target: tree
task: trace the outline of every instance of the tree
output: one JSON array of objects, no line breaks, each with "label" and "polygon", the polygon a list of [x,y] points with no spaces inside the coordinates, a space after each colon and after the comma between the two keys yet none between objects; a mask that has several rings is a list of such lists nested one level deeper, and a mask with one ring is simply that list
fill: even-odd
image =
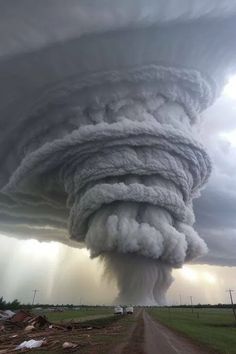
[{"label": "tree", "polygon": [[6,303],[4,299],[2,298],[4,297],[0,297],[0,308],[1,310],[5,309],[6,305]]},{"label": "tree", "polygon": [[19,301],[16,299],[14,300],[10,303],[8,303],[8,308],[12,310],[14,310],[19,309],[21,305]]}]

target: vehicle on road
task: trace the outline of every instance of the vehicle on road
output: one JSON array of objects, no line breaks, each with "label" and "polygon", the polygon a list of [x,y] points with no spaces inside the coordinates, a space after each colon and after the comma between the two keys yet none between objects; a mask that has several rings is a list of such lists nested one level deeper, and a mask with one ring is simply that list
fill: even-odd
[{"label": "vehicle on road", "polygon": [[114,314],[121,315],[123,315],[123,308],[120,306],[116,306],[114,309]]},{"label": "vehicle on road", "polygon": [[133,314],[134,310],[133,306],[127,306],[125,310],[126,314]]}]

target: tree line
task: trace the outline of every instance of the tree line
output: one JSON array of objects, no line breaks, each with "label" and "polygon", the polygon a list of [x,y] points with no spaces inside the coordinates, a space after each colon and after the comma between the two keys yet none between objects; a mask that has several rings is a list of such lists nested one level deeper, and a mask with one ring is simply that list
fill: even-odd
[{"label": "tree line", "polygon": [[16,310],[20,308],[22,306],[20,302],[16,299],[15,299],[11,302],[7,302],[7,301],[2,298],[4,297],[0,297],[0,310]]},{"label": "tree line", "polygon": [[[29,304],[25,304],[21,303],[18,299],[14,299],[11,303],[11,301],[7,301],[2,297],[0,297],[0,310],[9,310],[28,309],[39,308],[39,307],[43,309],[52,308],[66,308],[70,309],[77,308],[85,308],[90,307],[88,308],[95,307],[93,308],[100,307],[101,305],[86,305],[80,304],[81,305],[67,304],[33,304],[35,305]],[[106,307],[108,307],[106,305],[102,305],[103,306]]]}]

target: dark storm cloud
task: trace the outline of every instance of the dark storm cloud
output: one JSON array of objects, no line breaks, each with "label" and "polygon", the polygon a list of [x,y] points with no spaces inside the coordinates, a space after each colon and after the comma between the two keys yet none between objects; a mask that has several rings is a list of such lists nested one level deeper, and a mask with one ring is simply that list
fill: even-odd
[{"label": "dark storm cloud", "polygon": [[234,138],[228,139],[227,134],[233,134],[236,130],[236,122],[235,117],[236,101],[223,95],[212,108],[208,110],[206,119],[203,126],[204,134],[204,140],[207,147],[213,163],[213,173],[207,186],[202,193],[201,197],[194,201],[194,208],[196,219],[196,228],[207,243],[209,250],[208,254],[198,262],[231,266],[236,265],[236,257],[235,253],[236,245],[236,150],[234,142]]},{"label": "dark storm cloud", "polygon": [[201,198],[194,203],[195,209],[196,222],[198,227],[205,228],[212,228],[217,230],[229,228],[230,229],[236,228],[236,195],[235,190],[227,189],[229,190],[220,190],[220,186],[218,183],[207,188],[202,194]]},{"label": "dark storm cloud", "polygon": [[213,190],[207,189],[204,191],[202,197],[194,203],[195,207],[194,207],[196,219],[196,228],[207,244],[209,251],[207,255],[198,261],[202,263],[215,264],[229,266],[236,266],[236,257],[235,253],[236,245],[236,197],[234,192],[230,194],[230,191],[219,191],[219,185],[215,185]]},{"label": "dark storm cloud", "polygon": [[[138,6],[126,1],[117,17],[117,7],[112,1],[104,1],[107,10],[99,11],[101,5],[80,2],[64,5],[48,0],[46,13],[43,5],[32,6],[30,2],[24,1],[15,7],[3,6],[3,43],[0,52],[3,58],[0,64],[0,72],[7,84],[0,86],[4,98],[0,108],[1,122],[5,129],[1,136],[0,169],[1,192],[0,201],[0,217],[3,233],[15,227],[15,233],[22,237],[23,233],[30,236],[30,227],[38,238],[68,240],[66,229],[74,241],[83,242],[90,249],[92,257],[102,255],[108,270],[116,277],[120,291],[118,301],[149,304],[164,303],[166,291],[170,285],[172,267],[179,267],[184,263],[202,255],[207,251],[206,244],[193,229],[194,217],[192,207],[193,200],[208,180],[212,166],[204,148],[198,141],[194,128],[198,122],[197,116],[213,102],[220,89],[225,76],[236,64],[236,51],[234,47],[235,19],[224,17],[234,14],[235,8],[227,1],[215,7],[213,1],[197,1],[192,4],[182,0],[177,9],[173,1],[150,1],[150,8],[145,1],[140,1]],[[203,208],[197,206],[199,228],[206,228],[215,221],[221,209],[215,206],[221,197],[209,189],[202,197]],[[53,9],[64,18],[64,25],[55,21]],[[15,25],[11,28],[6,20],[15,11]],[[235,202],[229,198],[227,208]],[[42,23],[37,20],[40,13],[43,19]],[[81,37],[86,31],[91,33]],[[225,165],[225,173],[230,172]],[[209,192],[212,201],[208,201]]]}]

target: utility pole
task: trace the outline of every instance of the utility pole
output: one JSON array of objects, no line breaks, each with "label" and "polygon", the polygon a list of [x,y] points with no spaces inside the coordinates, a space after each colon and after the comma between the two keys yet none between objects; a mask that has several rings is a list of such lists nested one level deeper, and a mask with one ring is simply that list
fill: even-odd
[{"label": "utility pole", "polygon": [[182,305],[182,298],[180,293],[179,295],[179,303],[181,307]]},{"label": "utility pole", "polygon": [[190,295],[191,306],[192,314],[193,312],[193,300],[192,302],[193,297],[191,296]]},{"label": "utility pole", "polygon": [[232,292],[234,292],[234,290],[230,289],[226,291],[229,292],[231,303],[234,316],[234,317],[236,321],[236,314],[233,301]]},{"label": "utility pole", "polygon": [[33,292],[33,296],[32,305],[33,307],[34,303],[37,292],[39,292],[39,290],[35,289],[33,291],[32,289]]}]

